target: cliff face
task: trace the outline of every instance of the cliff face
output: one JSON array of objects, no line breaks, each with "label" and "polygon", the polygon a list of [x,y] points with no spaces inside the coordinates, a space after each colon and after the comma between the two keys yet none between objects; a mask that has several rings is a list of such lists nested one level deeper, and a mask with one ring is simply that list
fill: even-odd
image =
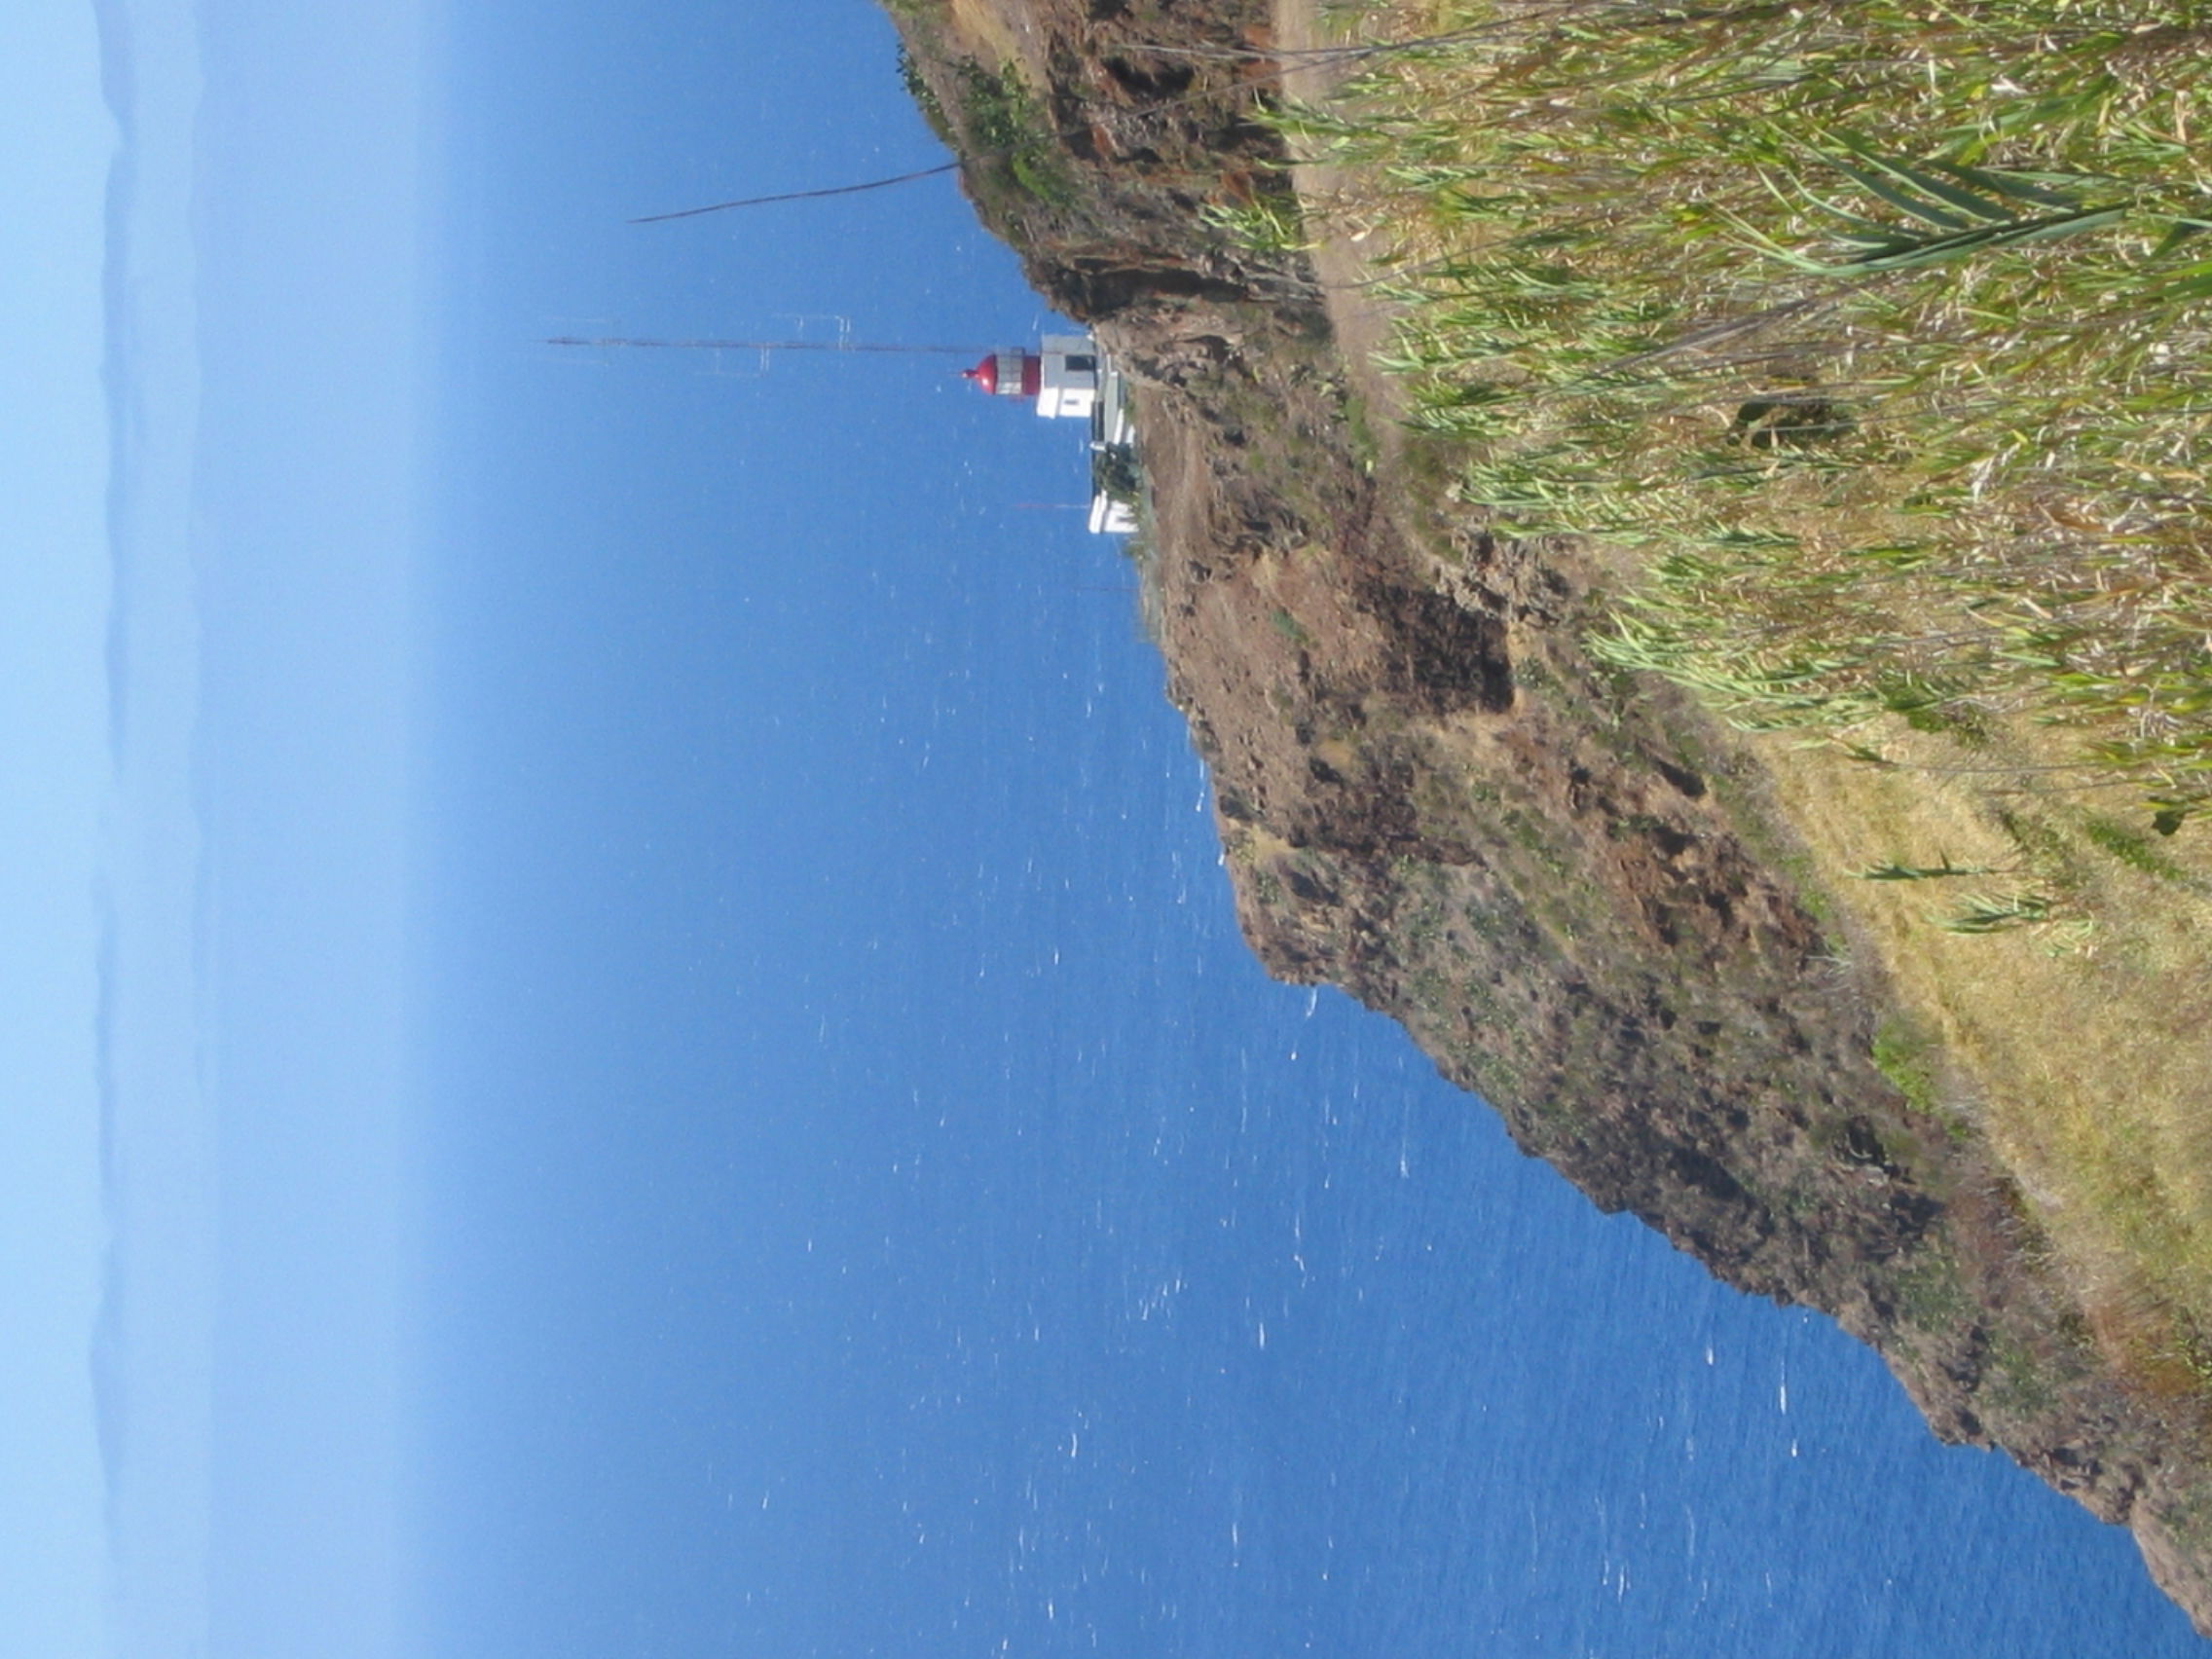
[{"label": "cliff face", "polygon": [[2104,1518],[2132,1525],[2158,1580],[2212,1633],[2212,1487],[2198,1409],[2116,1377],[2055,1274],[2017,1194],[1970,1127],[1913,1107],[1871,1061],[1884,989],[1797,879],[1789,835],[1765,805],[1756,764],[1667,688],[1601,668],[1579,643],[1604,573],[1571,546],[1496,540],[1449,512],[1419,451],[1392,439],[1381,394],[1334,346],[1346,313],[1302,252],[1260,253],[1217,226],[1283,203],[1283,154],[1249,110],[1279,73],[1268,0],[897,0],[918,95],[965,156],[969,193],[1057,308],[1088,322],[1133,375],[1154,502],[1152,591],[1172,690],[1209,765],[1245,936],[1279,977],[1335,983],[1401,1021],[1448,1076],[1493,1102],[1523,1148],[1553,1162],[1604,1209],[1632,1211],[1739,1288],[1825,1309],[1882,1352],[1943,1438],[1993,1442]]}]

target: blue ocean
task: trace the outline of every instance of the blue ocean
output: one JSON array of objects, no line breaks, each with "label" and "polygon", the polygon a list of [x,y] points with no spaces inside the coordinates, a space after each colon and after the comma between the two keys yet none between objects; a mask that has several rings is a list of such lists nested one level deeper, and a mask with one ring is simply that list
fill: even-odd
[{"label": "blue ocean", "polygon": [[[989,1611],[960,1627],[1022,1652],[1635,1655],[2150,1653],[2196,1648],[2182,1620],[2149,1588],[2131,1544],[1987,1453],[1938,1447],[1879,1362],[1819,1316],[1732,1294],[1632,1219],[1605,1219],[1547,1168],[1517,1154],[1484,1105],[1442,1082],[1397,1029],[1336,994],[1269,984],[1236,935],[1199,771],[1160,687],[1160,666],[1116,607],[1070,605],[1016,577],[1011,612],[1059,621],[1026,649],[1008,627],[961,713],[1006,728],[975,774],[943,777],[935,809],[984,801],[1015,846],[979,854],[939,980],[883,983],[884,1014],[943,1028],[940,1080],[881,1122],[883,1287],[869,1326],[915,1357],[907,1420],[938,1444],[939,1472],[914,1480],[916,1566],[934,1522],[990,1561]],[[990,1470],[983,1494],[944,1488],[966,1466]]]},{"label": "blue ocean", "polygon": [[[500,738],[511,767],[561,766],[589,806],[526,829],[595,864],[609,892],[555,893],[526,869],[450,896],[459,967],[446,1007],[464,1064],[445,1143],[446,1260],[475,1293],[445,1292],[452,1415],[435,1440],[474,1471],[440,1499],[446,1604],[477,1606],[455,1654],[648,1653],[1691,1656],[2187,1654],[2199,1644],[2149,1582],[2130,1543],[1991,1453],[1937,1446],[1879,1361],[1818,1314],[1745,1299],[1629,1218],[1604,1218],[1382,1020],[1336,992],[1269,982],[1236,934],[1206,791],[1113,544],[1010,515],[890,577],[856,553],[784,574],[647,564],[648,601],[595,587],[606,647],[567,666],[596,696],[624,672],[650,682],[638,714],[683,724],[677,750],[645,760],[612,729],[571,748],[584,702],[517,717]],[[602,966],[505,1031],[478,985],[583,946]],[[468,765],[488,793],[502,768],[490,743]],[[480,824],[484,844],[515,846],[525,825]],[[583,1564],[547,1583],[549,1556]]]}]

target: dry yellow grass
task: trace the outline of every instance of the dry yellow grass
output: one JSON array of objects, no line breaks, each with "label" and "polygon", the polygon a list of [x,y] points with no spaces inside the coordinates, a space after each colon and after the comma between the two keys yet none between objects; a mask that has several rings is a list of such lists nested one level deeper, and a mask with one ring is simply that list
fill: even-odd
[{"label": "dry yellow grass", "polygon": [[[1949,739],[1899,729],[1882,735],[1897,767],[1880,769],[1774,733],[1753,741],[1778,804],[1809,851],[1812,884],[1840,903],[1858,948],[1872,952],[1905,1024],[1939,1058],[1931,1105],[1978,1126],[2013,1174],[2105,1341],[2138,1372],[2178,1356],[2195,1362],[2198,1333],[2212,1334],[2212,863],[2199,845],[2179,838],[2145,850],[2173,873],[2139,870],[2093,838],[2099,797],[2053,791],[2035,782],[2041,775],[1960,770],[1995,764],[2006,739],[1970,754]],[[1970,892],[2040,891],[2057,899],[2049,920],[1978,937],[1946,932],[1939,920]],[[1913,881],[1869,881],[1858,873],[1891,861],[1933,867],[1945,861],[1991,874]]]},{"label": "dry yellow grass", "polygon": [[1042,81],[1041,50],[1035,46],[1036,26],[1025,11],[1011,11],[997,0],[945,0],[945,19],[952,37],[976,59],[994,66],[1019,62],[1032,79]]}]

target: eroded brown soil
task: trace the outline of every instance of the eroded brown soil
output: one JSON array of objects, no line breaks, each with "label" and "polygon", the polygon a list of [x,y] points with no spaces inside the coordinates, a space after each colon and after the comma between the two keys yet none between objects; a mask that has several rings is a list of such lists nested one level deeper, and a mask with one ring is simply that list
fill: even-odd
[{"label": "eroded brown soil", "polygon": [[[907,0],[897,11],[954,138],[967,146],[969,191],[1054,305],[1088,322],[1139,381],[1140,429],[1153,491],[1152,587],[1170,687],[1208,764],[1245,936],[1273,974],[1335,983],[1402,1022],[1447,1075],[1492,1101],[1525,1149],[1553,1162],[1605,1210],[1631,1210],[1744,1290],[1822,1308],[1879,1348],[1943,1438],[1994,1442],[2104,1518],[2132,1525],[2160,1582],[2212,1630],[2212,1490],[2197,1408],[2116,1379],[2046,1259],[2015,1192],[1968,1127],[1911,1108],[1868,1058],[1885,993],[1808,891],[1750,757],[1666,688],[1601,670],[1579,644],[1601,573],[1568,546],[1501,541],[1445,513],[1418,444],[1398,444],[1338,356],[1325,285],[1350,267],[1243,249],[1202,216],[1287,188],[1277,141],[1248,112],[1277,78],[1272,0]],[[1026,77],[1055,171],[1022,177],[965,126],[963,61]]]}]

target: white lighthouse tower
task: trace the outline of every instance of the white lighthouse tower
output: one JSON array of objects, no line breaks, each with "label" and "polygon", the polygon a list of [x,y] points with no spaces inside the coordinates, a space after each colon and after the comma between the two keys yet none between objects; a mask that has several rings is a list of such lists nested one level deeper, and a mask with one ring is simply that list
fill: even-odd
[{"label": "white lighthouse tower", "polygon": [[1043,418],[1090,417],[1096,402],[1100,380],[1100,358],[1094,343],[1086,335],[1046,335],[1037,351],[1014,350],[996,351],[963,374],[990,394],[1034,398],[1038,415]]},{"label": "white lighthouse tower", "polygon": [[1036,350],[1007,350],[994,352],[962,374],[989,395],[1031,399],[1039,418],[1086,418],[1091,425],[1092,494],[1088,526],[1096,534],[1128,534],[1136,529],[1135,509],[1128,493],[1135,474],[1135,448],[1124,379],[1088,335],[1045,335]]}]

